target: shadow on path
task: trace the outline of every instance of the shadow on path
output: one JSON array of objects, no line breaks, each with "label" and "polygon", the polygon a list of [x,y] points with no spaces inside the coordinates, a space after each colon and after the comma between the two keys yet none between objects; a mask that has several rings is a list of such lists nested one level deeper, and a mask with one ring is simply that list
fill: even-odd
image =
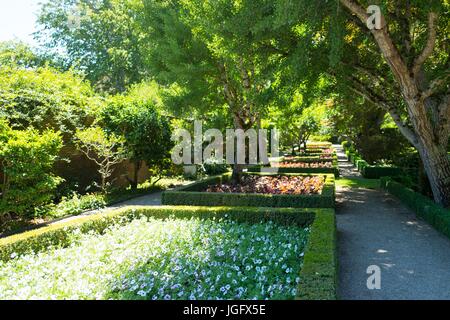
[{"label": "shadow on path", "polygon": [[[423,221],[417,219],[415,215],[396,199],[381,191],[358,188],[343,188],[337,190],[337,217],[339,256],[339,295],[341,299],[450,299],[450,240],[440,234]],[[365,272],[370,265],[378,265],[381,269],[381,290],[368,290],[367,285],[367,280],[370,275]],[[341,146],[335,146],[338,151],[340,167],[343,177],[357,177],[358,173],[349,162],[345,160]]]}]

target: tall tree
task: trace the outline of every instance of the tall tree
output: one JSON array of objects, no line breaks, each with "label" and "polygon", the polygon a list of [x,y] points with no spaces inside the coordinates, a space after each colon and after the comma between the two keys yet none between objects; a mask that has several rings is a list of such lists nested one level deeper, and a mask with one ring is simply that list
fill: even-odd
[{"label": "tall tree", "polygon": [[[176,1],[145,0],[146,25],[148,30],[151,69],[159,81],[173,87],[172,104],[183,111],[195,109],[199,113],[226,105],[230,116],[236,129],[250,129],[261,116],[273,93],[271,83],[276,65],[276,58],[279,54],[270,50],[263,50],[261,39],[266,39],[268,34],[273,32],[268,25],[253,23],[257,21],[264,22],[266,17],[270,17],[272,6],[251,1],[180,0]],[[241,165],[235,165],[233,173],[234,180],[239,180],[242,169]]]},{"label": "tall tree", "polygon": [[68,66],[76,66],[84,71],[88,79],[92,81],[98,89],[110,92],[124,92],[128,85],[139,82],[146,76],[146,70],[141,52],[143,36],[137,21],[138,14],[142,9],[142,1],[138,0],[56,0],[47,2],[42,7],[39,15],[38,22],[43,28],[35,34],[49,50],[63,51],[67,57],[66,62]]},{"label": "tall tree", "polygon": [[[448,142],[450,134],[450,64],[447,38],[448,34],[449,3],[441,1],[383,1],[384,13],[381,17],[381,29],[370,29],[370,38],[375,44],[381,54],[377,61],[383,60],[383,66],[373,68],[375,59],[370,64],[359,61],[349,62],[355,74],[351,82],[355,91],[382,107],[390,114],[402,133],[419,152],[430,182],[436,202],[446,206],[450,206],[450,162],[447,154]],[[341,4],[358,20],[353,23],[366,32],[365,25],[369,17],[363,4],[350,0],[340,0]],[[393,96],[383,94],[383,88],[397,89]]]},{"label": "tall tree", "polygon": [[[450,133],[449,53],[448,42],[449,1],[390,0],[376,1],[349,0],[331,1],[297,1],[283,0],[276,3],[280,22],[293,28],[306,24],[310,32],[312,41],[302,43],[306,51],[316,50],[317,67],[323,72],[335,77],[340,88],[347,87],[370,102],[383,108],[392,118],[404,136],[419,152],[432,187],[435,201],[445,206],[450,206],[450,164],[447,154],[448,141]],[[369,29],[366,24],[370,16],[367,12],[367,7],[375,2],[381,6],[381,29]],[[322,69],[321,62],[325,58],[329,60],[331,68]],[[328,50],[328,56],[323,50],[317,51],[318,46]]]}]

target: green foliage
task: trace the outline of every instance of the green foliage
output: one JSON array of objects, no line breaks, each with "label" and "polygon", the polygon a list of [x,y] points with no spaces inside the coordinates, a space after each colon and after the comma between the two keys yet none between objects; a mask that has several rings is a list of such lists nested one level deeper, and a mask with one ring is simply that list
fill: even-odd
[{"label": "green foliage", "polygon": [[6,118],[13,128],[22,130],[33,127],[42,132],[48,129],[62,132],[65,141],[70,141],[76,129],[91,124],[98,111],[100,100],[95,95],[89,84],[84,81],[72,71],[61,73],[47,67],[32,69],[25,69],[12,66],[0,66],[0,118]]},{"label": "green foliage", "polygon": [[27,68],[35,67],[41,65],[42,62],[25,43],[14,41],[4,41],[0,43],[0,65],[21,66]]},{"label": "green foliage", "polygon": [[102,234],[107,229],[115,225],[125,225],[132,221],[141,217],[150,217],[158,219],[166,219],[170,217],[178,219],[189,219],[193,217],[200,219],[229,220],[241,223],[256,223],[272,221],[283,226],[294,226],[304,227],[310,225],[311,232],[300,277],[301,284],[299,288],[298,299],[336,299],[336,281],[337,277],[336,248],[336,231],[334,211],[330,209],[259,208],[243,207],[226,208],[188,207],[148,207],[135,209],[125,208],[102,215],[87,216],[9,237],[0,240],[0,260],[6,262],[10,260],[32,252],[38,253],[46,250],[50,247],[66,247],[71,245],[75,239],[72,235],[78,232],[85,234],[90,232]]},{"label": "green foliage", "polygon": [[124,146],[124,142],[122,138],[113,134],[106,135],[102,128],[98,127],[92,127],[82,130],[78,130],[76,133],[78,147],[88,158],[96,163],[98,167],[98,171],[102,178],[101,187],[102,191],[106,193],[109,186],[107,179],[112,175],[115,165],[121,162],[125,159]]},{"label": "green foliage", "polygon": [[[280,58],[279,54],[269,48],[264,49],[268,33],[273,34],[270,23],[272,4],[266,1],[262,4],[249,1],[234,3],[223,1],[200,1],[196,0],[167,2],[163,1],[145,0],[143,29],[149,30],[148,39],[152,45],[148,46],[149,66],[159,82],[168,86],[166,103],[178,114],[208,118],[209,114],[216,114],[218,110],[223,110],[225,104],[228,119],[236,126],[246,129],[252,127],[257,119],[263,115],[267,109],[268,104],[274,97],[275,92],[270,84],[274,77],[274,71]],[[260,19],[260,23],[255,25],[255,18]]]},{"label": "green foliage", "polygon": [[[247,206],[270,207],[321,208],[334,208],[335,204],[334,175],[325,173],[326,179],[322,194],[306,195],[283,195],[253,194],[223,193],[205,192],[203,191],[208,185],[219,184],[230,179],[230,173],[225,175],[208,178],[190,185],[177,188],[172,191],[165,191],[162,195],[162,203],[165,205],[190,205],[213,206]],[[286,173],[285,175],[303,175],[301,174],[290,174]],[[254,174],[264,174],[262,173],[251,173]]]},{"label": "green foliage", "polygon": [[53,218],[58,218],[68,216],[77,215],[85,211],[90,210],[94,210],[104,208],[106,205],[105,196],[100,194],[93,194],[79,195],[75,193],[70,197],[63,197],[60,202],[56,205],[52,205],[50,210],[47,213],[47,215]]},{"label": "green foliage", "polygon": [[78,1],[68,0],[58,0],[44,3],[39,14],[38,22],[42,27],[38,35],[43,44],[50,50],[63,47],[67,53],[66,66],[76,66],[84,71],[88,79],[94,84],[97,89],[110,92],[124,92],[129,85],[140,82],[146,74],[146,68],[144,68],[144,56],[140,50],[148,44],[144,39],[145,34],[137,22],[139,14],[142,10],[142,2],[137,0],[101,0],[97,1],[83,0]]},{"label": "green foliage", "polygon": [[340,177],[342,178],[336,179],[336,187],[360,188],[367,189],[377,189],[380,187],[380,183],[379,179],[367,179],[358,177],[352,178],[346,178]]},{"label": "green foliage", "polygon": [[32,214],[35,207],[45,204],[52,199],[55,189],[62,181],[62,179],[52,174],[53,166],[62,145],[61,135],[52,131],[46,131],[41,134],[32,128],[25,131],[13,130],[7,126],[6,121],[0,121],[0,157],[2,174],[0,202],[0,217],[12,214],[22,216]]},{"label": "green foliage", "polygon": [[273,221],[282,225],[292,225],[305,226],[311,223],[314,218],[314,213],[320,209],[265,208],[235,207],[216,207],[212,208],[193,206],[186,207],[180,206],[165,206],[161,207],[129,208],[115,210],[102,215],[96,215],[79,217],[75,219],[4,238],[0,240],[0,260],[7,261],[11,259],[11,254],[15,253],[17,257],[31,252],[40,252],[46,250],[49,246],[65,247],[71,244],[72,238],[69,234],[77,230],[83,233],[93,232],[101,234],[104,230],[113,225],[120,224],[124,225],[135,219],[145,216],[160,219],[171,217],[182,219],[189,219],[192,217],[203,219],[222,219],[227,218],[242,223],[256,223],[264,221]]},{"label": "green foliage", "polygon": [[425,220],[440,232],[450,238],[450,210],[442,208],[427,197],[415,192],[412,190],[407,188],[401,184],[394,181],[388,177],[381,178],[381,184],[382,188],[388,191],[392,194],[397,197],[407,206],[417,214],[421,218]]},{"label": "green foliage", "polygon": [[[128,159],[136,163],[144,161],[150,169],[160,171],[167,169],[170,164],[170,151],[173,147],[171,127],[166,117],[161,116],[153,104],[148,101],[144,103],[131,97],[123,96],[116,96],[110,100],[106,107],[102,111],[101,117],[106,131],[124,139],[124,148]],[[135,179],[132,184],[137,185],[137,181]]]},{"label": "green foliage", "polygon": [[337,232],[336,227],[336,219],[334,210],[322,209],[316,215],[313,223],[311,227],[311,231],[304,259],[303,267],[300,273],[300,281],[298,288],[297,299],[302,300],[337,300],[338,273]]},{"label": "green foliage", "polygon": [[204,161],[203,165],[203,169],[206,174],[211,176],[213,175],[217,175],[225,173],[229,171],[228,167],[224,162],[223,160],[221,161],[215,158],[209,158]]}]

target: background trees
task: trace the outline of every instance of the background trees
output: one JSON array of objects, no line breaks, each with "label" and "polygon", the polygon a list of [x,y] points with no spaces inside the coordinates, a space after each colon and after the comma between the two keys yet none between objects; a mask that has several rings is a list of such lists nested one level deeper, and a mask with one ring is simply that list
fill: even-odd
[{"label": "background trees", "polygon": [[[309,41],[293,42],[287,56],[296,55],[295,47],[300,45],[304,52],[314,52],[314,63],[311,68],[336,80],[335,91],[340,94],[347,95],[349,90],[355,95],[364,97],[368,102],[383,108],[391,117],[404,137],[418,150],[431,184],[436,202],[448,206],[450,202],[450,169],[447,154],[449,129],[448,46],[446,42],[449,15],[448,2],[436,1],[397,1],[393,0],[379,1],[383,14],[382,30],[369,30],[366,25],[367,17],[366,8],[370,3],[366,1],[342,0],[338,2],[320,1],[278,1],[276,5],[279,23],[291,28],[303,27],[303,31],[309,36]],[[279,50],[278,43],[273,43]]]},{"label": "background trees", "polygon": [[77,1],[69,0],[48,1],[42,6],[38,21],[41,25],[41,30],[36,34],[47,48],[57,50],[64,49],[65,67],[75,66],[85,72],[87,77],[98,90],[114,93],[126,91],[127,86],[141,81],[148,72],[144,65],[145,57],[140,50],[148,44],[143,42],[144,36],[136,20],[142,8],[142,2],[138,0],[81,0]]},{"label": "background trees", "polygon": [[134,175],[129,180],[133,189],[137,189],[138,179],[138,172],[144,161],[149,168],[161,170],[166,166],[171,164],[165,160],[170,159],[170,151],[173,146],[171,139],[172,134],[170,125],[168,120],[160,115],[153,104],[149,102],[136,101],[133,97],[122,96],[118,96],[110,100],[108,104],[102,111],[101,120],[107,133],[122,137],[124,141],[124,150],[128,159],[134,163]]}]

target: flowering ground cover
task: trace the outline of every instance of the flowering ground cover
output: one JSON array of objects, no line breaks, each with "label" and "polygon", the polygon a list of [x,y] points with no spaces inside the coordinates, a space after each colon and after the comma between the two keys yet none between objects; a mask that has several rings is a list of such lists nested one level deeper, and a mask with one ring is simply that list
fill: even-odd
[{"label": "flowering ground cover", "polygon": [[294,195],[311,194],[321,194],[326,179],[322,176],[267,176],[245,175],[239,184],[234,184],[231,182],[219,184],[211,185],[207,187],[206,192],[213,192],[236,193],[250,193],[273,194],[290,194]]},{"label": "flowering ground cover", "polygon": [[271,163],[272,168],[273,167],[284,168],[333,168],[333,164],[330,162],[289,162],[285,161],[283,162],[275,162]]},{"label": "flowering ground cover", "polygon": [[100,234],[93,232],[87,233],[71,232],[72,244],[65,248],[51,247],[39,253],[22,255],[5,262],[0,262],[0,299],[238,299],[291,299],[296,296],[301,266],[310,229],[277,224],[273,222],[257,223],[239,223],[224,219],[173,219],[160,220],[149,217],[142,217],[124,225],[112,225]]}]

